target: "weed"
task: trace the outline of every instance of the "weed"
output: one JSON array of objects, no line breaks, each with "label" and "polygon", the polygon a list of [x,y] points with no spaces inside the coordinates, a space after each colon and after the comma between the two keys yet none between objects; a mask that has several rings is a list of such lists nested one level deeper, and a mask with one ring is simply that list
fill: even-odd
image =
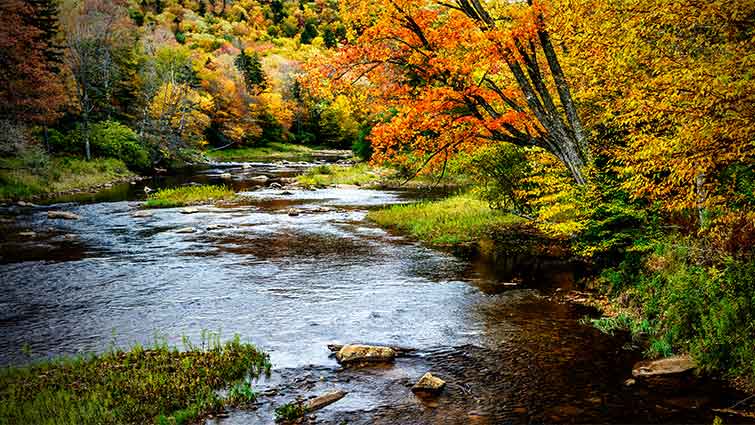
[{"label": "weed", "polygon": [[299,401],[295,402],[287,403],[277,407],[275,410],[275,418],[276,422],[288,422],[293,421],[303,416],[308,413],[306,406]]}]

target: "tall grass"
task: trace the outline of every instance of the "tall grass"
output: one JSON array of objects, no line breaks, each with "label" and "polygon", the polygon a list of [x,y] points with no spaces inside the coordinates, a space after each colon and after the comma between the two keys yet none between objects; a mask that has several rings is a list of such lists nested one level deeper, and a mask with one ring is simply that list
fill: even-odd
[{"label": "tall grass", "polygon": [[522,219],[502,211],[492,209],[485,202],[467,194],[454,196],[440,201],[428,201],[406,205],[394,205],[384,209],[371,211],[367,217],[382,226],[395,228],[405,232],[423,241],[434,244],[459,244],[475,242],[481,238],[503,228],[509,227],[521,223]]},{"label": "tall grass", "polygon": [[149,195],[143,207],[150,208],[166,208],[190,205],[231,199],[235,196],[235,192],[226,186],[207,185],[201,186],[186,186],[168,189],[162,189],[154,193]]},{"label": "tall grass", "polygon": [[307,146],[293,144],[272,142],[266,146],[256,147],[248,147],[207,152],[206,155],[211,159],[217,161],[258,161],[275,159],[280,160],[285,159],[289,160],[310,158],[315,149]]},{"label": "tall grass", "polygon": [[73,189],[88,188],[96,186],[134,175],[121,160],[96,158],[89,161],[76,158],[53,158],[33,165],[26,164],[22,159],[7,159],[0,162],[0,199],[15,199],[26,198],[36,195],[68,191]]},{"label": "tall grass", "polygon": [[371,168],[367,163],[360,163],[353,166],[327,165],[312,167],[303,174],[298,177],[299,184],[305,187],[325,187],[340,184],[364,186],[372,184],[377,184],[383,176],[385,170]]},{"label": "tall grass", "polygon": [[113,350],[102,355],[65,358],[33,364],[25,367],[4,368],[0,372],[0,423],[37,424],[109,424],[152,423],[179,424],[189,422],[220,409],[226,404],[234,404],[242,398],[224,399],[215,392],[233,383],[245,382],[246,377],[270,372],[269,357],[251,344],[241,343],[238,336],[222,345],[217,334],[205,334],[208,338],[199,346],[191,346],[184,352],[160,342],[149,348],[137,346],[127,351]]}]

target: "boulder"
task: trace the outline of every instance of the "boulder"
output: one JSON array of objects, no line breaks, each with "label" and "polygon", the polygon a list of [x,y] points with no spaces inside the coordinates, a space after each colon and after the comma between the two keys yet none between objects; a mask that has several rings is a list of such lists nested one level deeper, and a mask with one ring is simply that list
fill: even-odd
[{"label": "boulder", "polygon": [[298,210],[294,209],[289,209],[287,213],[288,213],[289,216],[297,216],[301,213]]},{"label": "boulder", "polygon": [[411,389],[414,393],[422,393],[437,394],[441,392],[445,386],[445,381],[439,378],[434,376],[429,372],[428,372],[423,375]]},{"label": "boulder", "polygon": [[689,356],[685,355],[675,356],[657,360],[637,362],[634,366],[632,372],[633,377],[640,379],[657,376],[664,376],[682,374],[691,371],[695,368],[695,363]]},{"label": "boulder", "polygon": [[185,234],[186,233],[192,233],[196,232],[196,229],[193,227],[183,227],[185,228],[180,228],[176,230],[175,229],[175,233]]},{"label": "boulder", "polygon": [[77,220],[81,218],[80,216],[74,213],[65,211],[48,211],[47,214],[48,219],[58,219],[73,220]]},{"label": "boulder", "polygon": [[282,188],[281,184],[277,183],[278,182],[274,182],[269,185],[269,188],[274,189],[280,189]]},{"label": "boulder", "polygon": [[394,360],[396,353],[391,347],[351,344],[342,346],[336,354],[336,358],[341,364],[358,363],[385,362],[390,362]]},{"label": "boulder", "polygon": [[306,401],[304,405],[307,412],[311,412],[320,409],[337,401],[344,397],[347,393],[346,391],[336,390],[316,397]]},{"label": "boulder", "polygon": [[264,175],[257,175],[259,176],[251,177],[249,180],[256,182],[260,182],[263,183],[268,181],[269,179],[269,177]]},{"label": "boulder", "polygon": [[19,231],[18,236],[25,237],[34,237],[36,236],[36,232],[30,231],[26,231],[24,232],[20,232]]},{"label": "boulder", "polygon": [[632,372],[632,376],[638,383],[642,383],[647,387],[662,393],[674,394],[680,391],[695,385],[699,380],[695,373],[695,362],[688,356],[684,355],[649,361],[643,361],[634,365]]},{"label": "boulder", "polygon": [[183,214],[192,214],[200,212],[200,211],[198,208],[194,207],[186,207],[180,210],[180,212]]}]

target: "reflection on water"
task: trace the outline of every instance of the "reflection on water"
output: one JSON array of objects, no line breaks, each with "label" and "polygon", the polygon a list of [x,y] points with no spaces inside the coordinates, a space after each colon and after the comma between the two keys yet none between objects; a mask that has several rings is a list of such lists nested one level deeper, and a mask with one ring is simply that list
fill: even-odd
[{"label": "reflection on water", "polygon": [[[273,405],[333,388],[347,388],[349,396],[316,414],[322,423],[385,423],[620,422],[710,422],[710,410],[670,407],[664,397],[621,385],[639,352],[623,350],[623,339],[605,336],[576,322],[589,311],[549,301],[541,295],[554,286],[571,286],[574,272],[569,264],[517,257],[499,258],[497,264],[460,259],[387,233],[364,220],[368,208],[407,200],[407,193],[341,189],[284,192],[276,189],[252,190],[245,177],[261,171],[239,165],[229,181],[248,196],[247,205],[182,214],[180,209],[156,210],[151,217],[132,217],[144,192],[138,184],[115,189],[113,202],[57,204],[51,207],[78,213],[81,221],[47,220],[45,208],[4,208],[0,214],[15,219],[0,223],[0,328],[0,365],[17,364],[48,356],[103,350],[113,343],[124,346],[138,342],[149,343],[157,332],[179,345],[182,335],[197,337],[202,329],[219,330],[228,338],[235,333],[271,352],[274,375],[258,384],[277,391],[255,410],[237,411],[221,423],[270,423]],[[418,351],[388,367],[341,371],[325,346],[330,342],[369,342],[414,347]],[[407,388],[428,369],[450,382],[445,394],[436,400],[419,400]],[[140,183],[171,185],[180,181],[215,182],[228,168],[215,167],[190,176]],[[709,394],[710,404],[724,405],[731,394]],[[177,228],[194,227],[195,233],[176,233]],[[32,358],[20,351],[26,343],[32,348]],[[279,170],[267,173],[276,178],[290,171]],[[286,213],[292,206],[301,212],[294,217]]]}]

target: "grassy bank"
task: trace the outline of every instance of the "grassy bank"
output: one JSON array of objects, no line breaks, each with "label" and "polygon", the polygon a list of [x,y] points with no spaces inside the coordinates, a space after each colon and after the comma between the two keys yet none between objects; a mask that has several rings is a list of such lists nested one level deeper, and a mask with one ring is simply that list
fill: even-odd
[{"label": "grassy bank", "polygon": [[[269,372],[270,364],[267,355],[250,344],[241,343],[238,338],[221,345],[218,335],[210,335],[199,348],[187,343],[186,351],[179,351],[162,344],[149,348],[135,347],[127,351],[112,351],[99,356],[67,358],[35,364],[26,367],[1,369],[0,374],[0,423],[36,424],[127,423],[148,423],[183,424],[219,410],[226,404],[242,404],[255,398],[244,378]],[[215,391],[231,387],[228,398],[221,398]]]},{"label": "grassy bank", "polygon": [[225,186],[205,185],[201,186],[189,186],[167,189],[162,189],[150,195],[144,205],[145,208],[167,208],[208,203],[224,200],[229,200],[235,197],[234,191]]},{"label": "grassy bank", "polygon": [[470,195],[465,194],[438,201],[430,201],[406,205],[394,205],[387,208],[370,212],[367,217],[382,226],[397,229],[425,242],[433,244],[463,244],[476,242],[482,238],[515,225],[522,223],[523,219],[501,211],[491,209],[486,202],[477,199]]},{"label": "grassy bank", "polygon": [[266,146],[256,147],[250,147],[229,149],[207,152],[206,155],[210,160],[222,162],[277,160],[297,160],[310,158],[315,150],[311,147],[293,144],[272,142]]},{"label": "grassy bank", "polygon": [[342,184],[343,185],[351,185],[364,186],[377,185],[386,175],[390,171],[383,169],[370,167],[367,163],[360,163],[352,166],[328,165],[323,165],[311,168],[297,178],[298,182],[301,186],[310,188],[325,187]]},{"label": "grassy bank", "polygon": [[85,189],[111,182],[120,179],[135,176],[122,161],[115,159],[94,159],[90,161],[71,157],[67,158],[45,158],[37,162],[32,162],[19,159],[0,159],[0,199],[23,199],[38,195],[42,195],[68,191],[75,189]]}]

